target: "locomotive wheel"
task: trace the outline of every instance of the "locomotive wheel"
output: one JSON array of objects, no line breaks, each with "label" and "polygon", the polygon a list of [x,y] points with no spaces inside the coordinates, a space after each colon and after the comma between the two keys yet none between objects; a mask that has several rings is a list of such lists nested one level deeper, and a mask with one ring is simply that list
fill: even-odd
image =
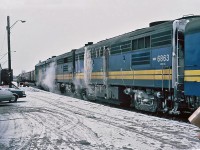
[{"label": "locomotive wheel", "polygon": [[63,83],[61,84],[60,85],[60,89],[61,93],[65,93],[65,89],[66,87]]},{"label": "locomotive wheel", "polygon": [[138,98],[136,94],[135,93],[133,98],[135,99],[133,99],[134,107],[135,109],[140,110],[140,107],[139,107],[141,103],[141,99]]},{"label": "locomotive wheel", "polygon": [[81,98],[84,100],[88,100],[87,95],[86,89],[83,89],[81,92]]},{"label": "locomotive wheel", "polygon": [[76,89],[75,91],[75,87],[74,84],[71,84],[71,93],[75,93]]},{"label": "locomotive wheel", "polygon": [[135,108],[135,103],[134,94],[131,99],[131,102],[130,107]]}]

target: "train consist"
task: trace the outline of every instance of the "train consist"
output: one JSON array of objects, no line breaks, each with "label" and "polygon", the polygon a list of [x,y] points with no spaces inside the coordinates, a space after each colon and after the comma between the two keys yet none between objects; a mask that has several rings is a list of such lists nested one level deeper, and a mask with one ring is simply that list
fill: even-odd
[{"label": "train consist", "polygon": [[30,85],[27,83],[35,83],[36,79],[35,78],[35,70],[31,70],[33,71],[25,72],[24,72],[17,76],[17,81],[19,85],[28,86]]},{"label": "train consist", "polygon": [[99,100],[122,105],[130,106],[140,110],[152,112],[164,112],[172,114],[179,114],[186,111],[192,112],[200,106],[200,20],[200,16],[186,16],[175,20],[152,22],[149,27],[140,29],[121,35],[95,43],[90,42],[83,47],[78,49],[74,49],[66,53],[38,63],[35,67],[35,78],[38,85],[43,85],[42,81],[48,77],[51,80],[47,80],[57,86],[61,92],[79,93],[84,99]]}]

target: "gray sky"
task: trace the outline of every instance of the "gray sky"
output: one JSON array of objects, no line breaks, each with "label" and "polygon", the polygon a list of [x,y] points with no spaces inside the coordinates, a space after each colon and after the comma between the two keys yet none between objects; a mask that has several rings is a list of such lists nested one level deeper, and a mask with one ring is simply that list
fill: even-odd
[{"label": "gray sky", "polygon": [[14,71],[14,75],[18,75],[23,70],[28,71],[33,70],[35,65],[41,60],[45,60],[50,57],[55,55],[59,55],[69,51],[72,49],[79,48],[89,41],[96,42],[128,32],[132,31],[139,28],[147,27],[150,22],[161,20],[169,20],[178,18],[189,14],[200,15],[200,0],[0,0],[0,62],[4,68],[7,68],[7,55],[2,58],[2,57],[7,51],[7,36],[6,32],[7,16],[10,16],[11,25],[17,20],[26,20],[27,22],[23,24],[19,22],[11,29],[11,50],[17,52],[12,52],[12,67]]}]

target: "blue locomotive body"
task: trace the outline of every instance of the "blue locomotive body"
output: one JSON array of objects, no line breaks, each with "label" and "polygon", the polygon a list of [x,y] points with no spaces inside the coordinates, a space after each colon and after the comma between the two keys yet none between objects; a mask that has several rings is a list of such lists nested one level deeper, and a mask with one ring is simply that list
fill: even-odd
[{"label": "blue locomotive body", "polygon": [[193,21],[189,24],[188,24],[186,28],[185,43],[185,85],[184,83],[185,89],[185,95],[187,95],[200,96],[200,21],[198,20],[194,20],[196,21]]},{"label": "blue locomotive body", "polygon": [[147,87],[162,88],[160,87],[167,88],[171,88],[171,76],[170,69],[172,65],[171,51],[172,51],[170,46],[166,46],[168,47],[155,48],[142,50],[133,51],[122,54],[115,55],[111,55],[109,58],[109,72],[111,72],[110,77],[109,83],[115,85],[134,86],[143,87],[143,86]]},{"label": "blue locomotive body", "polygon": [[71,51],[64,54],[40,63],[36,65],[35,69],[37,80],[45,78],[43,77],[39,77],[39,72],[44,75],[47,69],[43,69],[48,67],[50,63],[55,62],[55,76],[53,79],[62,93],[69,92],[79,94],[85,99],[93,99],[124,105],[128,105],[137,109],[152,112],[160,111],[178,114],[183,111],[194,111],[200,104],[200,65],[199,61],[200,53],[200,16],[189,16],[170,21],[162,21],[151,23],[149,27],[133,31],[119,36],[104,40],[94,44],[90,42],[83,47]]}]

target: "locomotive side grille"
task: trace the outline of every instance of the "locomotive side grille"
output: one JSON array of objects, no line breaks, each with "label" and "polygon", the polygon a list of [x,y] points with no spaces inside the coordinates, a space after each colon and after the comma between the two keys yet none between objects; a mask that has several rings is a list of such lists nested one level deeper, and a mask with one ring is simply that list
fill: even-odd
[{"label": "locomotive side grille", "polygon": [[117,44],[115,44],[111,46],[111,54],[116,54],[126,52],[131,51],[132,45],[131,46],[131,41],[127,41]]},{"label": "locomotive side grille", "polygon": [[57,65],[62,64],[64,63],[64,59],[62,58],[63,59],[58,59],[57,61]]},{"label": "locomotive side grille", "polygon": [[99,47],[99,48],[92,49],[91,52],[91,58],[95,58],[102,57],[104,55],[103,52],[104,48],[103,47]]},{"label": "locomotive side grille", "polygon": [[64,65],[66,66],[63,66],[63,71],[65,71],[63,72],[68,71],[68,65]]},{"label": "locomotive side grille", "polygon": [[151,47],[161,46],[171,44],[172,40],[172,31],[170,30],[168,31],[166,31],[152,35],[151,38]]},{"label": "locomotive side grille", "polygon": [[150,52],[144,52],[137,54],[133,54],[132,57],[132,65],[145,65],[150,64]]},{"label": "locomotive side grille", "polygon": [[67,63],[72,62],[72,56],[71,56],[64,58],[64,63]]},{"label": "locomotive side grille", "polygon": [[78,60],[84,60],[84,53],[78,53],[80,54],[76,54],[75,58],[76,62]]}]

